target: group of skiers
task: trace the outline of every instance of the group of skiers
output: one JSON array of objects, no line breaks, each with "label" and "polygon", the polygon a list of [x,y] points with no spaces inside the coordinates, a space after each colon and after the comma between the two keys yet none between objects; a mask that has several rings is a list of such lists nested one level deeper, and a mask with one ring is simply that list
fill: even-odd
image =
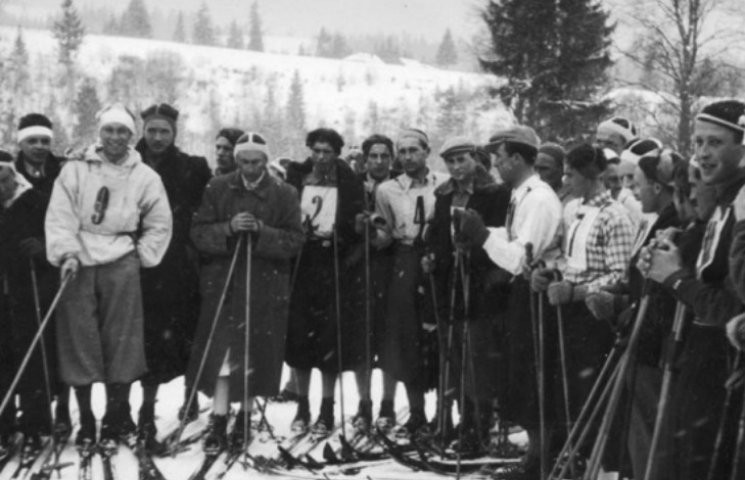
[{"label": "group of skiers", "polygon": [[[110,443],[135,434],[149,448],[156,448],[155,406],[160,385],[185,375],[184,403],[177,415],[184,423],[199,416],[198,391],[214,399],[204,449],[245,448],[251,437],[250,418],[256,397],[296,401],[292,430],[327,436],[335,427],[334,391],[341,372],[354,371],[360,401],[352,422],[361,432],[376,428],[409,437],[430,436],[459,452],[487,453],[494,425],[504,439],[515,424],[528,431],[529,450],[507,478],[545,478],[547,462],[555,461],[582,411],[594,407],[609,357],[622,353],[613,381],[620,387],[604,410],[613,425],[590,428],[593,437],[611,436],[610,448],[579,446],[579,456],[635,479],[727,478],[736,459],[742,384],[729,374],[740,369],[744,332],[745,271],[745,103],[720,100],[700,110],[693,133],[695,156],[689,161],[652,138],[641,138],[632,122],[616,116],[598,125],[595,142],[566,149],[555,143],[542,143],[531,127],[519,125],[498,130],[485,144],[464,136],[446,138],[439,152],[448,173],[432,169],[431,141],[424,131],[408,127],[394,137],[372,134],[346,159],[343,138],[333,129],[321,128],[308,132],[306,161],[271,160],[271,135],[225,127],[215,139],[217,169],[212,173],[205,158],[186,154],[175,146],[179,112],[168,104],[155,104],[141,112],[143,137],[134,145],[136,117],[122,105],[111,105],[99,113],[99,141],[63,159],[50,153],[54,128],[46,116],[30,113],[19,122],[17,158],[0,157],[0,271],[2,278],[0,321],[0,391],[5,397],[0,415],[0,451],[9,449],[18,430],[30,448],[40,448],[42,435],[70,435],[69,394],[72,386],[80,413],[76,444]],[[106,385],[106,408],[98,433],[91,407],[91,384]],[[321,405],[312,423],[309,396],[312,369],[321,371]],[[407,392],[409,417],[401,423],[393,402],[399,381]],[[143,397],[135,425],[128,397],[133,382],[141,381]],[[383,372],[380,405],[372,408],[371,369]],[[425,415],[425,392],[437,389],[436,416]],[[31,344],[48,310],[54,319],[36,344]],[[291,368],[290,380],[279,393],[283,362]],[[669,394],[662,388],[667,370],[676,372]],[[230,403],[240,404],[229,434]],[[452,424],[456,404],[460,425]]]}]

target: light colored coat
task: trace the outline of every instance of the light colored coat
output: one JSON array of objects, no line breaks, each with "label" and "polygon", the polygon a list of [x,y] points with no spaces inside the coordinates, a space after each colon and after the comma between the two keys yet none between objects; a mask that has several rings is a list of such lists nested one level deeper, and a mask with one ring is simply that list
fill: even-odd
[{"label": "light colored coat", "polygon": [[[172,218],[167,196],[159,175],[143,162],[138,152],[130,148],[126,159],[118,166],[103,158],[100,146],[92,146],[86,150],[82,158],[67,161],[55,183],[45,221],[47,257],[51,264],[58,266],[67,257],[76,256],[84,267],[111,263],[136,250],[143,267],[152,267],[159,264],[169,244],[172,233]],[[99,194],[104,186],[109,190],[107,206],[100,205]]]}]

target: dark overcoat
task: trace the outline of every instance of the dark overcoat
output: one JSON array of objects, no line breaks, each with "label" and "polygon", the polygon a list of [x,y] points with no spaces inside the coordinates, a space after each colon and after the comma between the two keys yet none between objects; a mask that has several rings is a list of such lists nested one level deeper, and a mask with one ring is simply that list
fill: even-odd
[{"label": "dark overcoat", "polygon": [[187,374],[187,381],[195,382],[201,359],[206,354],[205,368],[197,383],[199,390],[212,397],[218,374],[229,349],[230,381],[230,400],[235,402],[243,399],[243,371],[247,269],[246,242],[241,243],[233,277],[217,327],[211,347],[205,352],[208,337],[239,237],[231,232],[229,224],[232,217],[241,212],[249,212],[264,223],[260,233],[252,236],[250,282],[249,396],[272,396],[278,394],[286,338],[289,295],[290,259],[297,255],[304,241],[298,196],[295,188],[266,173],[254,190],[247,190],[238,171],[227,175],[213,178],[206,188],[202,202],[194,216],[191,231],[191,238],[204,260],[200,277],[200,289],[203,299],[197,331]]},{"label": "dark overcoat", "polygon": [[189,236],[192,217],[199,205],[206,185],[212,175],[204,157],[188,155],[172,145],[167,149],[159,163],[155,164],[149,161],[145,143],[143,139],[135,146],[142,157],[160,176],[167,194],[173,217],[173,234],[168,248],[160,265],[141,270],[141,280],[144,316],[145,346],[148,373],[142,378],[145,383],[165,383],[176,377],[184,374],[188,363],[200,307],[198,258]]},{"label": "dark overcoat", "polygon": [[[332,239],[320,240],[307,232],[308,239],[296,264],[291,302],[286,362],[293,367],[303,369],[318,368],[325,372],[337,372],[339,368],[337,337],[335,254],[338,261],[338,277],[342,347],[342,370],[353,369],[364,363],[364,316],[359,314],[362,294],[360,282],[355,282],[363,265],[364,250],[361,236],[355,230],[355,216],[363,211],[365,199],[363,183],[345,162],[337,159],[336,166],[338,197],[335,224],[338,249],[336,253]],[[294,163],[288,168],[287,181],[302,193],[304,179],[312,172],[313,165],[310,159],[301,164]]]}]

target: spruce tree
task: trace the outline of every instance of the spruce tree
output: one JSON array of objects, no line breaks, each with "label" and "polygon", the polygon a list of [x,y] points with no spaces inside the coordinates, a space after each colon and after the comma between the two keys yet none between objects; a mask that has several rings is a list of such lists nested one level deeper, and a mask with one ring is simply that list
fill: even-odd
[{"label": "spruce tree", "polygon": [[339,33],[335,33],[332,38],[331,43],[330,57],[335,58],[343,58],[350,54],[351,51],[348,45],[344,36]]},{"label": "spruce tree", "polygon": [[216,36],[213,25],[211,16],[208,8],[205,2],[202,3],[196,15],[192,37],[195,44],[212,46],[216,44]]},{"label": "spruce tree", "polygon": [[72,64],[77,53],[83,41],[85,33],[85,29],[76,8],[73,4],[73,0],[63,0],[61,9],[62,9],[60,17],[54,22],[53,29],[53,35],[58,42],[59,54],[59,62],[69,68]]},{"label": "spruce tree", "polygon": [[303,87],[302,81],[298,70],[295,70],[290,87],[286,110],[286,116],[287,124],[293,129],[302,131],[305,127],[305,111]]},{"label": "spruce tree", "polygon": [[184,17],[183,12],[179,12],[178,17],[177,15],[176,25],[174,30],[173,39],[175,42],[186,43],[187,39],[186,38],[186,34],[184,22]]},{"label": "spruce tree", "polygon": [[148,38],[152,37],[152,28],[149,14],[144,4],[143,0],[131,0],[122,15],[119,26],[122,35],[141,38]]},{"label": "spruce tree", "polygon": [[243,34],[236,21],[234,19],[230,25],[228,37],[226,45],[228,48],[239,49],[243,49],[244,45]]},{"label": "spruce tree", "polygon": [[[598,112],[592,98],[606,83],[606,72],[612,63],[609,54],[613,26],[608,24],[608,14],[597,0],[490,0],[481,15],[489,31],[490,48],[480,59],[482,68],[508,81],[499,93],[504,103],[511,108],[519,122],[530,124],[546,136],[566,138],[575,136],[589,129]],[[568,118],[577,119],[585,114],[583,105],[590,105],[590,119],[586,122],[567,123]]]},{"label": "spruce tree", "polygon": [[73,131],[73,138],[78,145],[86,145],[95,141],[97,134],[97,123],[96,116],[101,108],[95,81],[90,78],[85,78],[79,88],[77,96],[73,105],[73,112],[76,122]]},{"label": "spruce tree", "polygon": [[264,50],[263,36],[261,19],[259,15],[257,2],[255,0],[251,7],[250,18],[250,32],[249,37],[248,50],[263,52]]},{"label": "spruce tree", "polygon": [[23,36],[21,28],[19,27],[12,52],[11,52],[8,72],[11,82],[10,86],[13,93],[23,96],[30,90],[30,74],[28,69],[29,61],[29,56]]},{"label": "spruce tree", "polygon": [[437,52],[435,61],[438,66],[450,66],[456,64],[458,60],[456,48],[450,29],[447,29]]},{"label": "spruce tree", "polygon": [[322,27],[318,35],[316,51],[316,56],[321,57],[332,57],[332,45],[333,39],[332,35],[328,33],[324,27]]}]

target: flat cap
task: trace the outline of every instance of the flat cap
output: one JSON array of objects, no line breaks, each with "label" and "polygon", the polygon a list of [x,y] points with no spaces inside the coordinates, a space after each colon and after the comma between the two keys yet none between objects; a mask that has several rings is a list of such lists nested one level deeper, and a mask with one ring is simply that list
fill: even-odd
[{"label": "flat cap", "polygon": [[476,149],[476,144],[468,138],[463,136],[455,136],[447,139],[440,149],[439,154],[442,158],[466,152],[472,152]]},{"label": "flat cap", "polygon": [[487,151],[493,152],[498,148],[500,144],[507,142],[526,145],[537,150],[540,144],[540,140],[535,132],[531,127],[520,125],[516,125],[497,132],[489,138],[489,143],[485,147]]}]

